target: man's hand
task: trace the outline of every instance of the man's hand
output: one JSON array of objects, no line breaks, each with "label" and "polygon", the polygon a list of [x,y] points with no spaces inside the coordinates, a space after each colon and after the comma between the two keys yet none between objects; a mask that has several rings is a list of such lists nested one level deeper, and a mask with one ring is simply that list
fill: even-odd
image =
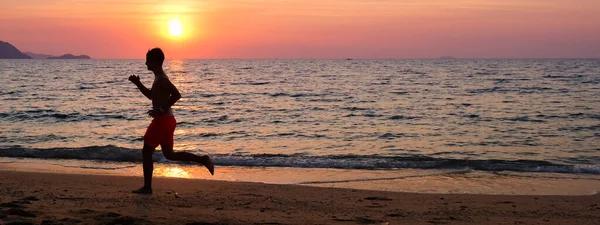
[{"label": "man's hand", "polygon": [[154,117],[152,118],[165,114],[165,111],[161,108],[159,109],[154,109],[148,110],[147,114],[149,115],[147,116]]},{"label": "man's hand", "polygon": [[128,79],[130,81],[137,86],[137,87],[142,93],[145,96],[149,99],[152,100],[152,95],[151,91],[144,86],[141,82],[139,76],[134,75],[130,75]]},{"label": "man's hand", "polygon": [[134,75],[130,75],[128,79],[133,83],[136,84],[136,85],[140,83],[140,79],[139,76]]},{"label": "man's hand", "polygon": [[160,114],[154,110],[148,110],[147,114],[148,114],[149,117],[154,117],[152,118],[159,116]]}]

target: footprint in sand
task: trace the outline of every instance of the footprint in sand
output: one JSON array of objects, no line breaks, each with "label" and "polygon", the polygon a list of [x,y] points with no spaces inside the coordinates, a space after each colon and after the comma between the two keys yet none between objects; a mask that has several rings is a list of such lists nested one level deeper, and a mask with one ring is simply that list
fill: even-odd
[{"label": "footprint in sand", "polygon": [[193,223],[188,223],[185,225],[227,225],[222,223],[217,223],[203,222],[191,222]]},{"label": "footprint in sand", "polygon": [[8,215],[12,215],[24,217],[28,217],[32,218],[36,217],[36,215],[32,213],[22,210],[24,209],[18,208],[11,208],[4,212]]},{"label": "footprint in sand", "polygon": [[118,225],[116,224],[123,225],[134,225],[149,224],[149,222],[143,219],[133,217],[125,216],[121,216],[119,217],[114,219],[108,222],[107,225]]},{"label": "footprint in sand", "polygon": [[11,203],[2,203],[1,202],[0,207],[5,208],[25,208],[25,207],[20,205],[13,202],[9,202]]},{"label": "footprint in sand", "polygon": [[33,222],[25,221],[11,221],[4,224],[7,225],[34,225],[34,223]]},{"label": "footprint in sand", "polygon": [[81,223],[82,221],[77,219],[69,218],[65,218],[58,220],[67,224],[74,224]]},{"label": "footprint in sand", "polygon": [[21,200],[28,201],[38,201],[39,199],[37,197],[33,196],[29,196],[24,198]]},{"label": "footprint in sand", "polygon": [[383,197],[368,197],[364,198],[365,200],[378,201],[390,201],[394,200],[389,198]]}]

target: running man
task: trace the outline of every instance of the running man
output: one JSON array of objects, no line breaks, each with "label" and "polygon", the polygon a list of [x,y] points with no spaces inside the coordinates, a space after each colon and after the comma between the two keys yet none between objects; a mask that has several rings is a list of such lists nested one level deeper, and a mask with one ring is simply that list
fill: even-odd
[{"label": "running man", "polygon": [[152,155],[158,145],[161,146],[162,152],[166,159],[177,161],[190,161],[202,164],[214,175],[214,166],[208,155],[199,156],[186,152],[173,152],[173,136],[176,125],[176,121],[171,108],[181,97],[181,95],[177,88],[172,84],[163,70],[162,66],[165,59],[164,54],[160,48],[155,48],[148,51],[146,55],[146,61],[147,69],[152,71],[155,76],[151,89],[147,89],[140,81],[139,76],[131,75],[128,80],[136,85],[143,95],[152,101],[152,109],[147,112],[153,119],[146,131],[144,138],[143,155],[143,163],[144,186],[138,190],[134,190],[133,193],[146,194],[152,194],[152,180],[153,166]]}]

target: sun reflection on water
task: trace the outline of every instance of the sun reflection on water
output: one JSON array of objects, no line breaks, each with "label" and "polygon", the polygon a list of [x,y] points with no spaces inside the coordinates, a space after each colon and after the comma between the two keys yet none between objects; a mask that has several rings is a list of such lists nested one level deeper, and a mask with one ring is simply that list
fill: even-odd
[{"label": "sun reflection on water", "polygon": [[169,60],[167,66],[167,73],[174,85],[178,87],[178,89],[184,89],[184,90],[190,85],[186,85],[186,78],[185,73],[187,73],[186,69],[187,69],[184,61],[182,60]]},{"label": "sun reflection on water", "polygon": [[155,171],[154,171],[157,176],[169,177],[182,178],[192,178],[192,175],[186,169],[179,167],[164,167],[162,168],[156,168]]}]

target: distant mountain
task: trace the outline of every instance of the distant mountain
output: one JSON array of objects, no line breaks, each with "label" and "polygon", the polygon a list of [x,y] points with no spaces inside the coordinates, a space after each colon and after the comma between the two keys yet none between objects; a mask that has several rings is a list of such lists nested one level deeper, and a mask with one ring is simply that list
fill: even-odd
[{"label": "distant mountain", "polygon": [[24,54],[15,47],[9,43],[7,42],[0,41],[0,59],[29,59],[33,58],[29,56],[25,54]]},{"label": "distant mountain", "polygon": [[34,59],[47,59],[49,57],[55,57],[57,56],[46,54],[40,54],[29,52],[22,52],[25,54],[33,58]]},{"label": "distant mountain", "polygon": [[46,59],[91,59],[91,57],[86,55],[81,55],[77,56],[70,54],[64,54],[64,55],[56,57],[49,57]]}]

